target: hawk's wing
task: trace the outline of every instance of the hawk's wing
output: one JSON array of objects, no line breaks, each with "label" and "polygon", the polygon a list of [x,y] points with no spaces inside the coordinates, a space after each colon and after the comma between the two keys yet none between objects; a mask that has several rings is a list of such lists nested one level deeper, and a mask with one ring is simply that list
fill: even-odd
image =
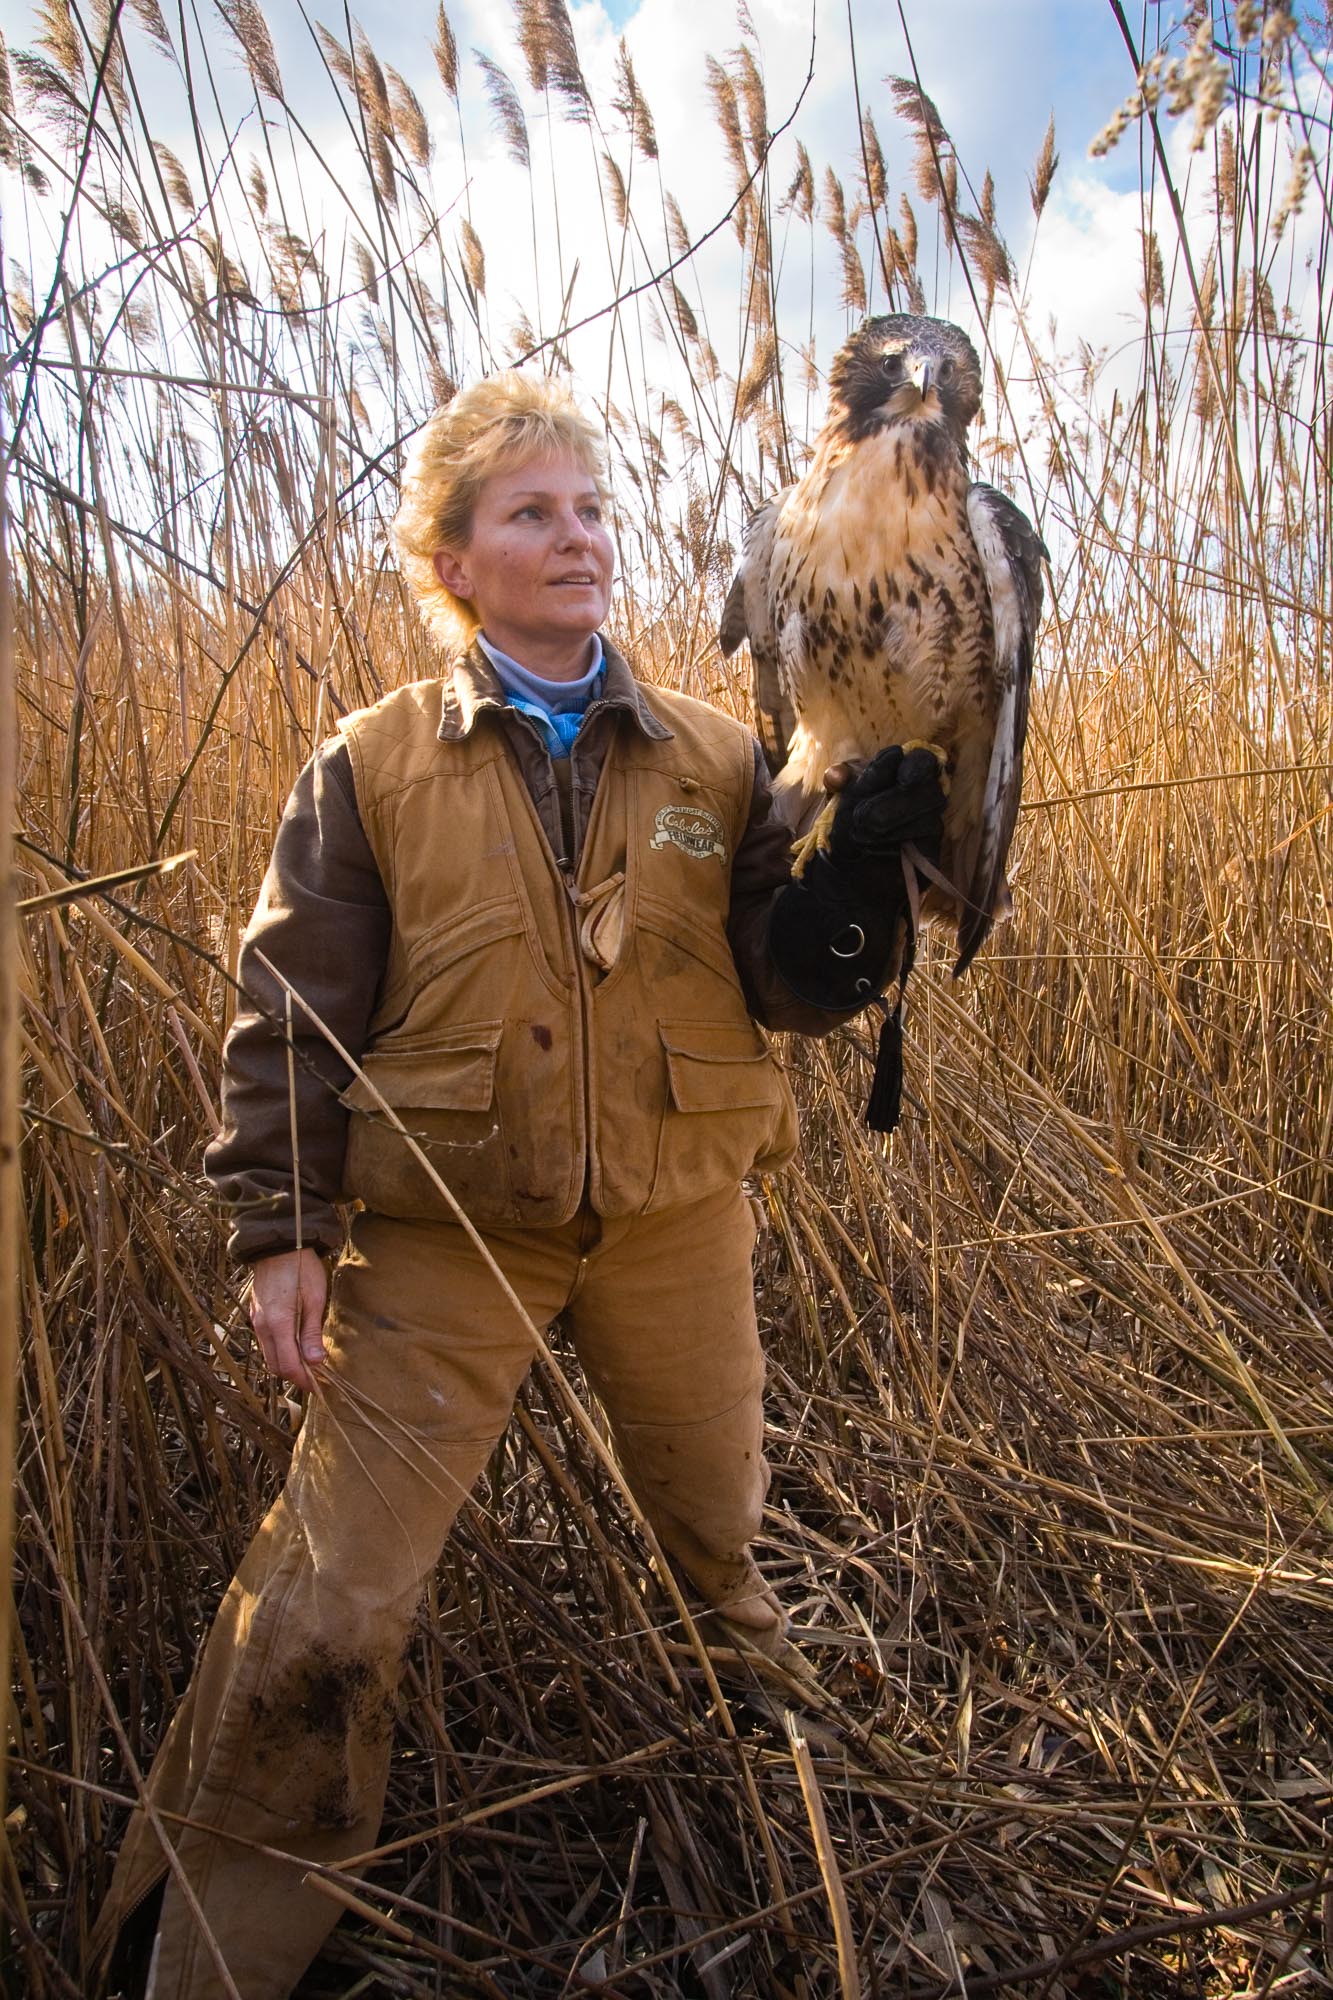
[{"label": "hawk's wing", "polygon": [[798,718],[783,685],[779,669],[778,639],[773,618],[770,578],[772,546],[784,492],[753,515],[744,535],[744,555],[726,599],[719,632],[722,654],[728,658],[746,638],[751,651],[758,732],[770,771],[776,775],[787,761],[788,744]]},{"label": "hawk's wing", "polygon": [[982,810],[981,842],[958,932],[959,955],[953,971],[956,978],[967,968],[989,931],[1005,895],[1005,863],[1018,812],[1034,650],[1043,597],[1041,562],[1048,552],[1022,510],[998,490],[981,483],[971,485],[967,504],[969,525],[983,565],[992,612],[996,651],[996,678],[1002,690]]}]

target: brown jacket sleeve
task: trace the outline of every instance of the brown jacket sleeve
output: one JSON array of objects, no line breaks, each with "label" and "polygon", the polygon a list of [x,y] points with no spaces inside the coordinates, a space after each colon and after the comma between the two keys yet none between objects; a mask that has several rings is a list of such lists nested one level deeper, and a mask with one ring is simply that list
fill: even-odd
[{"label": "brown jacket sleeve", "polygon": [[754,742],[755,774],[750,814],[733,862],[728,938],[750,1012],[766,1028],[821,1038],[862,1010],[835,1013],[798,999],[782,980],[767,953],[768,915],[777,892],[790,880],[792,833],[776,809],[762,749]]},{"label": "brown jacket sleeve", "polygon": [[[391,927],[387,897],[357,812],[350,761],[345,744],[337,740],[320,749],[298,777],[283,816],[256,909],[242,944],[237,972],[242,995],[223,1050],[222,1130],[205,1152],[204,1169],[232,1216],[231,1253],[247,1263],[297,1246],[284,990],[257,960],[262,950],[355,1058],[362,1053],[386,959]],[[351,1074],[303,1009],[292,1000],[295,1111],[302,1209],[300,1239],[306,1245],[336,1252],[344,1237],[335,1209],[340,1189],[348,1116],[338,1097]]]}]

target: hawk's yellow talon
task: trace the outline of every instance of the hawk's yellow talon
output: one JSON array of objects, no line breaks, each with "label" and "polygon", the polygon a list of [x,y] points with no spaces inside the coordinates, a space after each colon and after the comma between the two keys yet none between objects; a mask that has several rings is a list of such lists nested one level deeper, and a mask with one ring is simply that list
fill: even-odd
[{"label": "hawk's yellow talon", "polygon": [[833,820],[840,800],[835,796],[824,808],[808,832],[794,841],[792,850],[793,856],[792,879],[801,880],[812,856],[828,848]]}]

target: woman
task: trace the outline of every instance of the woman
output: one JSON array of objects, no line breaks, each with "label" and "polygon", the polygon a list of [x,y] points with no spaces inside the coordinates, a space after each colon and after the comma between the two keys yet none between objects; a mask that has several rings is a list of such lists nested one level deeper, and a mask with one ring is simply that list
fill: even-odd
[{"label": "woman", "polygon": [[[892,954],[899,861],[857,846],[853,800],[894,782],[871,774],[848,790],[831,860],[789,884],[789,830],[774,816],[759,748],[743,726],[684,696],[642,685],[602,635],[614,569],[596,431],[555,384],[513,373],[476,384],[425,426],[408,467],[396,530],[406,576],[451,662],[443,679],[410,684],[347,721],[296,782],[240,962],[244,1004],[226,1041],[222,1131],[205,1164],[233,1215],[232,1251],[253,1268],[252,1319],[270,1370],[311,1394],[287,1484],[234,1578],[147,1785],[152,1808],[133,1820],[99,1926],[102,1942],[167,1873],[149,1990],[156,2000],[223,1993],[220,1962],[245,2000],[287,1995],[338,1913],[301,1873],[373,1847],[381,1816],[400,1659],[422,1584],[504,1425],[533,1353],[531,1338],[386,1105],[465,1208],[537,1327],[563,1316],[642,1510],[731,1643],[775,1651],[786,1620],[749,1554],[767,1485],[745,1173],[782,1164],[796,1143],[792,1099],[755,1023],[822,1034],[881,988]],[[939,811],[934,776],[908,784],[895,764],[896,799],[927,821]],[[361,1203],[346,1241],[337,1203]]]}]

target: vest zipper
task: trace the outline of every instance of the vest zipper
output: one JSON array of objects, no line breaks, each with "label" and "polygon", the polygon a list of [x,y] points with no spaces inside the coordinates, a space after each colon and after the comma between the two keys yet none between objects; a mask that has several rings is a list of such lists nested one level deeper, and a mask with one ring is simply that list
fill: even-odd
[{"label": "vest zipper", "polygon": [[592,1058],[589,998],[580,939],[580,914],[579,893],[573,861],[566,857],[556,861],[556,869],[564,894],[563,898],[569,921],[569,944],[572,957],[573,997],[577,1016],[578,1056],[581,1067],[580,1088],[584,1125],[583,1182],[579,1198],[580,1208],[589,1200],[593,1180],[595,1140],[592,1095]]},{"label": "vest zipper", "polygon": [[[579,1206],[588,1198],[593,1175],[594,1132],[592,1111],[590,1022],[582,951],[580,944],[578,891],[575,860],[569,856],[557,856],[552,850],[535,803],[520,771],[515,774],[562,894],[558,898],[568,915],[568,939],[578,1025],[579,1094],[584,1118],[584,1173]],[[535,726],[521,711],[514,711],[540,742],[544,754],[550,755]],[[573,789],[571,785],[571,833],[578,833],[574,826]]]},{"label": "vest zipper", "polygon": [[[591,970],[581,947],[579,890],[577,876],[587,852],[598,802],[602,800],[608,765],[618,750],[618,730],[608,745],[599,772],[598,784],[585,825],[578,826],[578,798],[573,757],[577,742],[571,746],[571,832],[578,855],[559,867],[567,892],[580,1029],[585,1140],[585,1173],[582,1201],[591,1201],[595,1179],[600,1179],[600,1163],[596,1156],[597,1131],[594,1107],[594,1059],[591,1000]],[[595,712],[612,705],[597,701],[585,712],[584,727]]]}]

